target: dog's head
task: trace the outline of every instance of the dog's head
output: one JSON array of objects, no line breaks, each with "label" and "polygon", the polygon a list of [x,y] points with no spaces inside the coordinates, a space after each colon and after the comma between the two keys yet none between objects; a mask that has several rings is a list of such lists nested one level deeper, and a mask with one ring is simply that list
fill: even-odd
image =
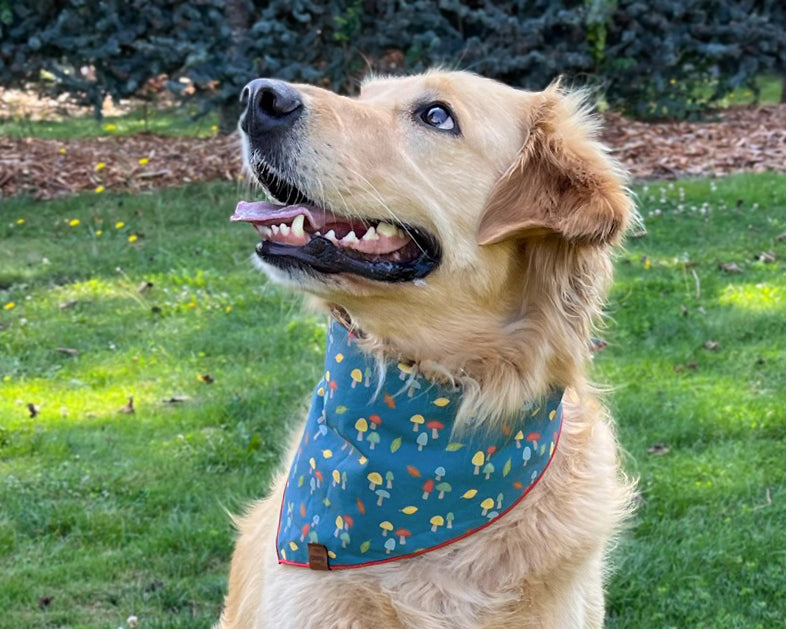
[{"label": "dog's head", "polygon": [[345,308],[364,331],[417,360],[439,362],[452,372],[472,373],[471,362],[484,359],[486,372],[492,355],[532,379],[521,353],[526,348],[546,382],[572,378],[562,368],[585,349],[564,357],[563,345],[577,342],[586,347],[586,338],[610,277],[609,250],[619,239],[633,211],[622,171],[594,138],[596,125],[585,109],[581,97],[553,86],[542,92],[521,91],[465,72],[433,72],[413,77],[369,80],[356,98],[343,97],[319,88],[259,78],[245,87],[241,99],[245,110],[240,121],[247,167],[276,202],[240,203],[233,219],[253,223],[262,238],[255,251],[261,266],[273,280],[298,288]]}]

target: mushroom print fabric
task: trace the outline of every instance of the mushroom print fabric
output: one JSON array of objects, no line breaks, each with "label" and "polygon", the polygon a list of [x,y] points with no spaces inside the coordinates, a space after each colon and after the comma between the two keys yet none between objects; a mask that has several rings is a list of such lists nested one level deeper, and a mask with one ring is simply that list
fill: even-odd
[{"label": "mushroom print fabric", "polygon": [[412,365],[387,363],[381,386],[376,361],[359,350],[351,334],[334,319],[330,324],[324,375],[316,387],[302,438],[290,470],[281,509],[277,541],[279,563],[309,567],[309,545],[323,545],[330,569],[352,568],[407,557],[441,547],[480,529],[498,519],[524,498],[543,474],[555,451],[562,422],[562,390],[555,390],[545,399],[525,406],[518,416],[495,432],[485,431],[462,437],[451,436],[462,390],[425,380]]}]

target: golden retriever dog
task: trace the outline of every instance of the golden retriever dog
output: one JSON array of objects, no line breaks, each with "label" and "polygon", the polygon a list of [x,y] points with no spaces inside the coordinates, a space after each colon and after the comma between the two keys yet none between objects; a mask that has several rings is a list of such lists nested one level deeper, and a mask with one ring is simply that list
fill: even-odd
[{"label": "golden retriever dog", "polygon": [[[522,91],[466,72],[434,71],[416,77],[368,79],[355,99],[310,86],[257,78],[243,89],[241,127],[246,166],[273,201],[240,202],[232,219],[253,224],[261,237],[254,258],[273,282],[305,292],[313,303],[340,322],[329,335],[343,337],[355,359],[369,359],[365,370],[355,369],[335,395],[366,394],[346,430],[329,427],[340,446],[304,454],[327,430],[323,410],[315,432],[298,433],[286,463],[294,465],[237,521],[238,535],[220,629],[428,629],[595,628],[604,624],[604,576],[609,545],[630,510],[632,487],[621,472],[612,421],[588,379],[591,340],[612,275],[611,256],[635,213],[623,170],[597,139],[598,124],[582,95],[555,84],[541,92]],[[339,564],[341,550],[361,537],[359,519],[369,508],[387,504],[401,483],[408,488],[401,504],[359,546],[358,559]],[[432,511],[451,498],[458,507],[484,497],[472,484],[490,482],[503,488],[473,506],[472,522],[459,526],[460,513]],[[466,453],[465,470],[432,466],[421,446],[440,442],[442,455]],[[401,432],[370,437],[397,420],[392,408],[416,403],[420,397],[430,400],[428,408],[403,418]],[[400,473],[373,467],[377,457],[410,444],[410,457]],[[413,542],[407,518],[416,511],[430,522],[434,540]],[[328,511],[331,533],[317,535],[318,511],[335,502],[339,491],[344,517]],[[327,372],[311,406],[333,401],[335,376]],[[320,466],[340,453],[358,469],[348,474]],[[547,444],[527,425],[539,412],[545,431],[560,423]],[[322,502],[285,498],[285,492],[306,490],[309,483]],[[507,482],[536,459],[543,459],[530,480]],[[454,406],[448,425],[428,417],[440,405]],[[383,402],[391,409],[389,419],[364,406]],[[300,516],[305,523],[290,538],[279,539]],[[298,478],[295,467],[304,455],[310,463]],[[557,405],[543,416],[540,403],[549,399]],[[325,355],[337,367],[345,353]],[[308,544],[308,559],[293,559]],[[519,491],[511,501],[502,491]]]}]

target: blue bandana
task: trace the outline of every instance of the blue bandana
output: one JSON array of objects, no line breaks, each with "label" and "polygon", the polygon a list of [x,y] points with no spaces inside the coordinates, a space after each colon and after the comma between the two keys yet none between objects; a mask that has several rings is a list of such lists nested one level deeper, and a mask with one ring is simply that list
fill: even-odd
[{"label": "blue bandana", "polygon": [[516,418],[495,431],[483,431],[456,438],[451,435],[462,390],[432,382],[419,375],[411,365],[387,363],[382,386],[378,388],[378,374],[374,359],[360,351],[350,332],[333,320],[329,332],[324,375],[315,389],[303,436],[290,470],[282,504],[277,539],[279,563],[325,569],[352,568],[411,556],[436,549],[469,535],[501,517],[526,496],[541,477],[553,456],[562,424],[562,390],[557,390],[540,403],[526,406]]}]

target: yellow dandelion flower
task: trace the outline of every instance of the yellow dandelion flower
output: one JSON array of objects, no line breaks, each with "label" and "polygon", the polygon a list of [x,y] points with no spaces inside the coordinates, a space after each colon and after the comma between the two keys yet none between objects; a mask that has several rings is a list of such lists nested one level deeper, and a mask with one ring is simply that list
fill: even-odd
[{"label": "yellow dandelion flower", "polygon": [[61,146],[58,150],[59,153],[61,154],[65,154],[67,150],[66,148],[62,147]]},{"label": "yellow dandelion flower", "polygon": [[96,164],[95,169],[97,170],[101,170],[105,168],[106,164],[102,162],[100,162]]},{"label": "yellow dandelion flower", "polygon": [[103,234],[103,231],[101,230],[97,230],[95,233],[96,236],[99,237]]},{"label": "yellow dandelion flower", "polygon": [[227,314],[231,312],[232,311],[232,307],[230,306],[226,306],[225,311]]},{"label": "yellow dandelion flower", "polygon": [[74,227],[78,226],[80,224],[80,220],[78,219],[71,219],[69,222],[69,226]]},{"label": "yellow dandelion flower", "polygon": [[17,305],[12,301],[7,303],[6,303],[3,308],[5,310],[12,310]]},{"label": "yellow dandelion flower", "polygon": [[117,130],[117,126],[113,123],[109,123],[104,125],[104,130],[109,131],[115,131]]},{"label": "yellow dandelion flower", "polygon": [[128,242],[132,243],[137,241],[138,240],[138,236],[134,234],[133,234],[128,237]]},{"label": "yellow dandelion flower", "polygon": [[124,227],[125,225],[125,223],[121,221],[118,221],[115,225],[115,227],[116,229],[120,229]]},{"label": "yellow dandelion flower", "polygon": [[95,193],[99,194],[104,192],[105,191],[105,187],[103,186],[99,186],[95,188]]},{"label": "yellow dandelion flower", "polygon": [[24,218],[20,218],[15,222],[19,225],[23,225],[25,223],[25,219]]},{"label": "yellow dandelion flower", "polygon": [[212,125],[211,128],[211,132],[216,133],[218,132],[218,126],[216,125]]},{"label": "yellow dandelion flower", "polygon": [[145,165],[149,163],[149,159],[147,158],[142,158],[139,160],[139,164],[141,165]]}]

